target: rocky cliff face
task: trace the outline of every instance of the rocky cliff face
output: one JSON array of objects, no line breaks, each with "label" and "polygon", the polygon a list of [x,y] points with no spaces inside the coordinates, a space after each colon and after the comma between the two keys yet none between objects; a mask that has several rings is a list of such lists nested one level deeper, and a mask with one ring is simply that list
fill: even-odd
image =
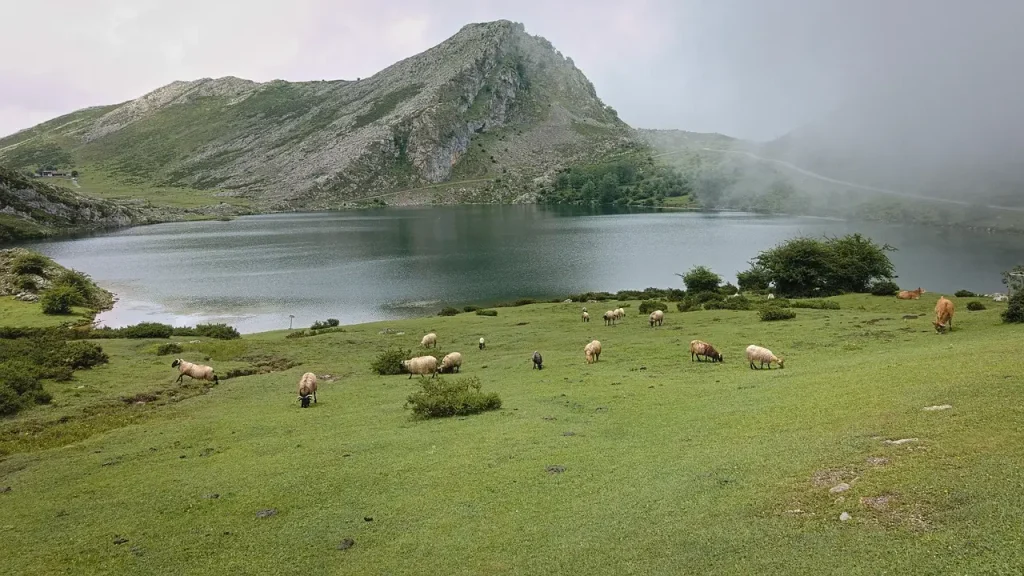
[{"label": "rocky cliff face", "polygon": [[117,180],[215,190],[218,194],[251,196],[263,208],[327,208],[413,189],[444,189],[455,202],[469,195],[489,201],[509,201],[523,195],[523,186],[567,164],[597,159],[609,152],[638,145],[630,129],[600,99],[584,74],[546,40],[527,34],[521,24],[502,21],[468,25],[443,43],[362,80],[292,83],[277,81],[262,84],[234,78],[176,82],[120,106],[85,111],[0,141],[0,162],[22,168],[51,158],[64,165],[102,172]]}]

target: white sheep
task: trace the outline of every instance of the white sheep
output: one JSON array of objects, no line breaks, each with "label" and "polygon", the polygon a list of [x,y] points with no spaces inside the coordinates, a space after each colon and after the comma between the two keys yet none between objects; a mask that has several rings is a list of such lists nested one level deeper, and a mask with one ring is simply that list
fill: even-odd
[{"label": "white sheep", "polygon": [[401,367],[410,374],[410,380],[414,374],[423,376],[429,374],[436,375],[438,360],[433,356],[421,356],[400,362]]},{"label": "white sheep", "polygon": [[602,349],[601,344],[598,340],[594,340],[585,346],[584,351],[587,364],[593,363],[598,361]]},{"label": "white sheep", "polygon": [[[751,345],[746,348],[746,353],[751,369],[762,369],[766,363],[770,371],[772,362],[776,363],[780,369],[784,369],[784,358],[776,357],[769,349],[756,345]],[[761,366],[755,366],[755,362],[759,362]]]},{"label": "white sheep", "polygon": [[300,379],[298,386],[298,396],[303,408],[309,407],[311,396],[314,403],[316,403],[317,377],[315,373],[307,372]]},{"label": "white sheep", "polygon": [[212,367],[188,362],[181,359],[176,359],[172,362],[171,367],[177,367],[179,371],[179,376],[175,382],[181,383],[184,375],[187,375],[196,380],[205,380],[215,382],[215,384],[220,382]]},{"label": "white sheep", "polygon": [[460,352],[453,352],[444,356],[438,366],[437,371],[443,373],[461,372],[462,356]]},{"label": "white sheep", "polygon": [[614,325],[617,317],[616,313],[612,310],[604,312],[603,317],[606,325]]},{"label": "white sheep", "polygon": [[584,322],[589,322],[590,318],[590,316],[588,312],[584,311],[581,316],[581,320]]},{"label": "white sheep", "polygon": [[620,308],[615,309],[614,312],[616,316],[616,318],[620,320],[624,318],[626,314],[624,309],[620,307]]},{"label": "white sheep", "polygon": [[482,336],[479,340],[479,349],[482,350],[485,348],[485,340]]},{"label": "white sheep", "polygon": [[771,300],[775,299],[775,297],[774,293],[769,293],[767,297],[767,300]]},{"label": "white sheep", "polygon": [[425,335],[421,340],[421,345],[425,348],[433,347],[436,348],[437,346],[437,338],[436,333],[431,332]]},{"label": "white sheep", "polygon": [[651,327],[654,327],[655,325],[662,326],[664,319],[664,312],[661,310],[654,310],[649,317],[649,322]]}]

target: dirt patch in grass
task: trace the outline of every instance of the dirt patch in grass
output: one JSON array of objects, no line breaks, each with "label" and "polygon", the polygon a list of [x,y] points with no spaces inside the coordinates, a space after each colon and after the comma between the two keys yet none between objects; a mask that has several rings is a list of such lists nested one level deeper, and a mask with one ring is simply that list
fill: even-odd
[{"label": "dirt patch in grass", "polygon": [[242,368],[236,368],[226,371],[224,375],[219,378],[223,380],[240,377],[261,374],[267,374],[287,370],[296,366],[300,365],[300,363],[283,357],[264,355],[252,355],[241,357],[240,360],[249,362],[250,366]]},{"label": "dirt patch in grass", "polygon": [[831,488],[841,483],[854,479],[857,472],[844,469],[827,469],[815,471],[810,480],[812,484],[815,488]]}]

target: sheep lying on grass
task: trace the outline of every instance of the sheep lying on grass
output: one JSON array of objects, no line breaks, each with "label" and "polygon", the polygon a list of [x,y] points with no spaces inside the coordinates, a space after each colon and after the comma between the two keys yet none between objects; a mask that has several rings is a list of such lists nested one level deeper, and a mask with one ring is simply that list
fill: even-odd
[{"label": "sheep lying on grass", "polygon": [[421,345],[425,348],[433,347],[436,348],[437,346],[437,338],[436,334],[432,332],[425,335],[421,340]]},{"label": "sheep lying on grass", "polygon": [[176,382],[181,383],[183,376],[187,375],[196,380],[205,380],[215,382],[215,384],[220,382],[212,367],[188,362],[181,359],[176,359],[172,362],[171,367],[177,367],[179,371],[179,375]]},{"label": "sheep lying on grass", "polygon": [[705,356],[705,359],[709,359],[713,362],[723,362],[723,356],[710,344],[697,339],[690,342],[691,362],[696,358],[697,361],[702,361],[701,356]]},{"label": "sheep lying on grass", "polygon": [[543,362],[542,357],[539,351],[535,351],[532,356],[533,368],[539,369],[543,369]]},{"label": "sheep lying on grass", "polygon": [[410,374],[410,380],[414,374],[422,376],[429,374],[436,376],[438,361],[434,356],[423,356],[401,361],[401,368]]},{"label": "sheep lying on grass", "polygon": [[[772,362],[776,363],[780,369],[784,369],[784,358],[776,357],[771,351],[766,348],[755,345],[749,345],[746,350],[746,355],[750,364],[750,369],[763,369],[766,363],[770,371]],[[755,362],[760,363],[759,367],[755,366]]]},{"label": "sheep lying on grass", "polygon": [[302,408],[307,408],[310,404],[310,397],[316,404],[317,378],[313,372],[306,372],[300,379],[298,386],[298,395]]},{"label": "sheep lying on grass", "polygon": [[459,372],[461,371],[462,357],[461,353],[457,352],[453,352],[444,356],[438,366],[437,372],[448,373]]},{"label": "sheep lying on grass", "polygon": [[601,344],[598,340],[594,340],[587,344],[584,349],[586,361],[588,364],[593,363],[598,361],[602,349]]}]

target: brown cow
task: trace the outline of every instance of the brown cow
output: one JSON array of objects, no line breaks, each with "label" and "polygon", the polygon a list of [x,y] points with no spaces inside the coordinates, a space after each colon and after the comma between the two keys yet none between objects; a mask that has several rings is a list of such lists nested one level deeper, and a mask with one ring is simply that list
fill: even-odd
[{"label": "brown cow", "polygon": [[923,288],[919,287],[915,290],[909,291],[900,291],[897,296],[898,299],[909,300],[916,300],[920,298],[921,294],[926,292]]},{"label": "brown cow", "polygon": [[937,332],[942,333],[947,329],[952,331],[952,319],[954,311],[954,306],[952,302],[944,297],[940,297],[935,306],[935,312],[936,318],[933,324]]}]

